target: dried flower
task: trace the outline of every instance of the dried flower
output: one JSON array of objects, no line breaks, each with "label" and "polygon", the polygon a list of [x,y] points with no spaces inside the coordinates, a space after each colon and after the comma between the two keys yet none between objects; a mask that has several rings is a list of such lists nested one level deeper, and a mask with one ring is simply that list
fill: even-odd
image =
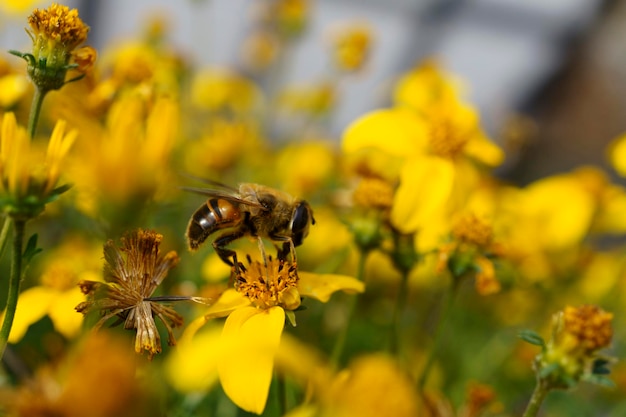
[{"label": "dried flower", "polygon": [[150,359],[157,353],[161,352],[160,336],[154,318],[158,317],[168,330],[168,344],[175,345],[175,340],[172,329],[183,324],[183,318],[173,308],[160,304],[155,300],[150,298],[157,287],[164,280],[169,270],[179,262],[179,258],[175,251],[171,251],[164,255],[160,253],[159,247],[163,235],[139,229],[121,239],[121,249],[110,240],[104,245],[105,262],[104,275],[105,282],[83,281],[79,284],[83,293],[89,295],[91,299],[78,305],[75,310],[83,313],[98,310],[104,314],[96,324],[97,328],[110,318],[117,316],[124,321],[124,329],[135,329],[137,332],[135,344],[135,352],[147,351]]}]

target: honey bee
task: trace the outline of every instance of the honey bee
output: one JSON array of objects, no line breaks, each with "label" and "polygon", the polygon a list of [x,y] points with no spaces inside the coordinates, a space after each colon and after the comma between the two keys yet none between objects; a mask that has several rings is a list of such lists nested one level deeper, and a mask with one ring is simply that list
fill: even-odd
[{"label": "honey bee", "polygon": [[260,250],[265,261],[265,252],[262,239],[266,238],[276,243],[282,243],[282,248],[278,247],[278,259],[285,259],[289,253],[295,263],[295,247],[300,245],[308,234],[310,225],[315,224],[312,209],[306,201],[295,198],[284,192],[263,185],[251,183],[241,183],[238,189],[213,181],[203,180],[215,188],[210,189],[183,187],[183,189],[208,196],[208,200],[193,213],[187,227],[186,236],[189,247],[192,251],[197,250],[208,237],[219,230],[227,229],[213,241],[212,245],[221,259],[230,266],[238,266],[236,252],[225,247],[230,243],[242,237],[247,236],[257,239]]}]

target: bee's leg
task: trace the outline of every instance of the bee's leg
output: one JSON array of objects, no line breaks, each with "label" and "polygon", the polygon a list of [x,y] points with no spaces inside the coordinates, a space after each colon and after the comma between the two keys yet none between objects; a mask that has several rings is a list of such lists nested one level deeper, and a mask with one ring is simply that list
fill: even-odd
[{"label": "bee's leg", "polygon": [[264,265],[267,268],[268,263],[267,262],[266,252],[265,249],[264,244],[261,237],[259,236],[257,236],[258,244],[259,249],[261,253],[263,259]]},{"label": "bee's leg", "polygon": [[282,242],[282,249],[277,249],[277,255],[278,259],[283,261],[287,259],[288,252],[291,256],[291,260],[293,263],[297,263],[295,248],[293,241],[290,237],[275,235],[270,237],[271,239],[278,242]]},{"label": "bee's leg", "polygon": [[224,247],[231,242],[245,235],[245,230],[241,230],[237,230],[222,235],[215,240],[212,244],[216,252],[220,258],[225,263],[230,266],[235,266],[238,273],[239,268],[239,264],[237,259],[237,255],[235,251]]}]

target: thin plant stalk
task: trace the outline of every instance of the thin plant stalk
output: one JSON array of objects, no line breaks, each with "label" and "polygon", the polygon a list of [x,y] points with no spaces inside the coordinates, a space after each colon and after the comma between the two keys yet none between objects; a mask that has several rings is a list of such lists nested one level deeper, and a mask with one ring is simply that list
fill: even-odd
[{"label": "thin plant stalk", "polygon": [[[349,297],[348,306],[348,311],[347,320],[345,325],[339,334],[335,342],[331,356],[331,363],[335,368],[339,365],[345,346],[350,323],[355,313],[358,298],[355,294]],[[366,260],[369,252],[362,250],[360,253],[356,278],[360,281],[364,281],[365,266]]]},{"label": "thin plant stalk", "polygon": [[537,416],[538,412],[549,391],[549,387],[547,383],[542,379],[538,379],[535,387],[526,409],[522,417],[533,417]]},{"label": "thin plant stalk", "polygon": [[418,381],[418,389],[420,393],[424,393],[424,388],[433,365],[440,348],[443,333],[453,307],[458,285],[458,280],[453,280],[452,284],[447,291],[445,295],[446,298],[444,306],[439,318],[435,332],[433,342],[420,377]]},{"label": "thin plant stalk", "polygon": [[32,102],[31,110],[29,115],[28,126],[27,126],[29,137],[34,138],[36,131],[43,102],[46,95],[46,91],[42,91],[41,89],[36,87],[35,90]]},{"label": "thin plant stalk", "polygon": [[0,232],[0,259],[2,259],[4,255],[6,248],[8,240],[8,238],[11,227],[12,222],[11,221],[8,217],[5,217],[5,219],[2,228]]},{"label": "thin plant stalk", "polygon": [[0,332],[0,358],[4,355],[14,318],[18,300],[22,273],[23,244],[25,224],[25,220],[14,220],[13,253],[12,252],[11,270],[8,295],[4,318]]},{"label": "thin plant stalk", "polygon": [[409,271],[403,271],[402,274],[393,313],[391,326],[389,348],[391,353],[395,355],[399,353],[401,342],[401,322],[403,313],[404,313],[409,291],[408,284]]}]

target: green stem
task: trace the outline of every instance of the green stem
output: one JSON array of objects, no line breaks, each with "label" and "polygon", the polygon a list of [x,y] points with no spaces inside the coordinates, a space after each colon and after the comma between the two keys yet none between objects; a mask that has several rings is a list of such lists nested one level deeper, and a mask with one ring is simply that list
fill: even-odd
[{"label": "green stem", "polygon": [[5,251],[9,233],[11,226],[11,220],[7,217],[5,217],[5,218],[2,229],[0,232],[0,258],[1,260],[4,255]]},{"label": "green stem", "polygon": [[35,90],[31,107],[28,124],[28,133],[31,138],[34,138],[36,131],[41,110],[44,99],[47,91],[41,91],[41,89],[36,87]]},{"label": "green stem", "polygon": [[[334,368],[338,367],[344,349],[350,323],[355,312],[358,299],[356,295],[351,295],[348,301],[348,309],[347,320],[345,325],[339,334],[335,342],[331,356],[331,363]],[[360,281],[364,280],[366,258],[367,260],[368,251],[361,251],[358,263],[357,276],[356,278]]]},{"label": "green stem", "polygon": [[524,417],[536,417],[541,406],[549,391],[549,387],[547,383],[542,379],[538,379],[536,385],[523,416]]},{"label": "green stem", "polygon": [[276,377],[277,389],[278,401],[279,415],[281,416],[286,415],[288,411],[287,386],[284,374],[278,374]]},{"label": "green stem", "polygon": [[442,334],[451,313],[458,285],[458,280],[454,278],[452,285],[446,293],[446,298],[444,306],[439,318],[435,332],[433,343],[428,356],[421,375],[418,382],[418,389],[420,393],[422,393],[435,359],[440,347],[442,340]]},{"label": "green stem", "polygon": [[25,224],[25,220],[14,220],[13,255],[12,253],[11,271],[7,301],[4,318],[0,332],[0,359],[3,355],[6,347],[13,322],[18,301],[22,270],[22,255]]},{"label": "green stem", "polygon": [[401,344],[401,323],[402,315],[405,310],[409,292],[408,283],[409,272],[405,270],[402,274],[392,318],[389,347],[391,353],[395,355],[398,354]]}]

